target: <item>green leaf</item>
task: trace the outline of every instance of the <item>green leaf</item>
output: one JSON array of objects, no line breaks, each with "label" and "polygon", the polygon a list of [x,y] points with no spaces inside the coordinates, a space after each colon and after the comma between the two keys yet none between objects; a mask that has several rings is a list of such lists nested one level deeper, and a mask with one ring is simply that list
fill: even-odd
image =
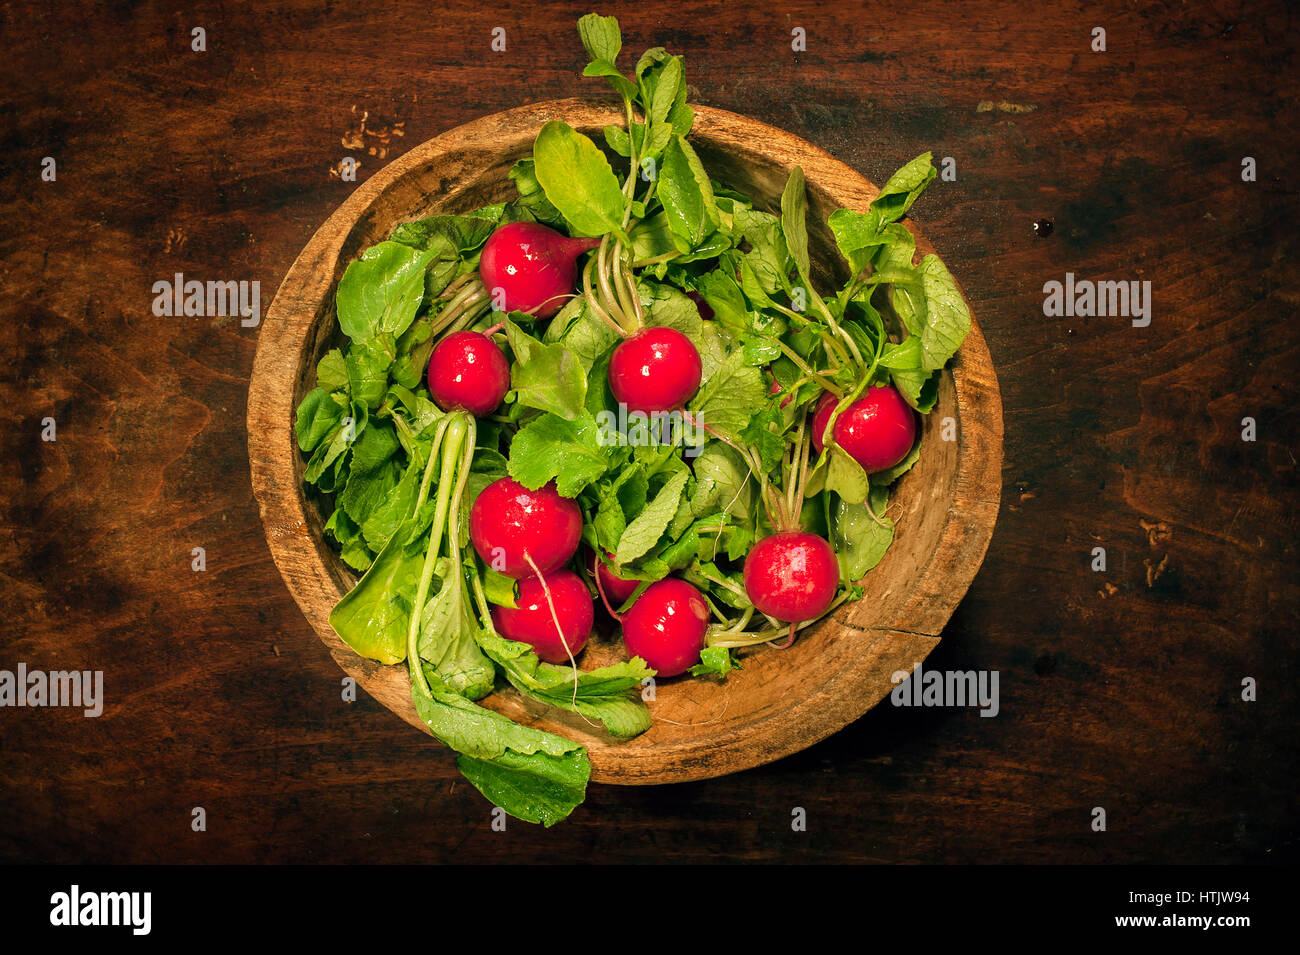
[{"label": "green leaf", "polygon": [[573,353],[588,374],[586,378],[588,395],[601,390],[604,386],[604,379],[597,381],[591,370],[601,357],[608,354],[614,345],[621,340],[619,335],[607,324],[595,316],[587,306],[585,298],[579,297],[572,300],[551,320],[543,334],[543,340],[549,343],[558,342]]},{"label": "green leaf", "polygon": [[583,71],[583,75],[589,77],[604,76],[619,95],[630,101],[635,98],[637,91],[635,86],[622,75],[614,64],[610,61],[597,59],[586,66]]},{"label": "green leaf", "polygon": [[871,205],[871,210],[881,225],[898,220],[906,213],[936,175],[931,152],[924,152],[894,173]]},{"label": "green leaf", "polygon": [[750,518],[755,486],[749,479],[751,471],[739,453],[722,442],[714,440],[709,442],[694,462],[693,468],[697,483],[691,507],[698,518],[721,510],[742,520]]},{"label": "green leaf", "polygon": [[379,552],[384,548],[400,526],[413,513],[424,463],[421,459],[412,459],[396,484],[379,505],[373,508],[361,526],[361,532],[370,549]]},{"label": "green leaf", "polygon": [[922,367],[922,356],[921,341],[919,336],[910,336],[900,344],[889,343],[884,346],[879,363],[881,367],[892,370],[909,371],[920,371]]},{"label": "green leaf", "polygon": [[742,574],[738,572],[727,574],[713,564],[700,562],[693,569],[700,579],[692,581],[698,586],[707,587],[712,595],[722,602],[736,609],[747,609],[753,606],[744,591]]},{"label": "green leaf", "polygon": [[741,442],[741,433],[755,414],[763,410],[767,403],[768,387],[759,369],[745,364],[743,351],[733,352],[704,385],[690,404],[695,420],[716,434],[736,442]]},{"label": "green leaf", "polygon": [[[677,102],[684,83],[684,72],[681,57],[666,55],[662,49],[658,49],[655,63],[642,68],[642,64],[655,51],[647,51],[638,64],[637,75],[641,91],[642,105],[652,126],[663,126],[671,135],[671,127],[666,125],[667,116]],[[652,141],[650,153],[654,152]]]},{"label": "green leaf", "polygon": [[296,412],[295,433],[300,450],[311,453],[329,436],[335,432],[347,410],[346,397],[333,395],[324,387],[316,387],[304,397]]},{"label": "green leaf", "polygon": [[915,251],[915,240],[908,230],[895,221],[904,215],[934,177],[936,172],[931,163],[931,154],[927,152],[916,158],[894,174],[865,213],[840,208],[827,219],[841,252],[849,263],[854,277],[868,264],[873,264],[877,272],[910,268]]},{"label": "green leaf", "polygon": [[626,518],[616,489],[610,489],[602,496],[592,523],[597,541],[603,549],[611,551],[616,547],[626,528]]},{"label": "green leaf", "polygon": [[762,290],[769,295],[790,288],[789,273],[793,265],[783,232],[781,220],[776,216],[756,210],[737,208],[733,214],[735,230],[750,244],[752,250],[743,255],[743,261],[749,265]]},{"label": "green leaf", "polygon": [[830,539],[839,560],[843,577],[847,581],[857,581],[880,562],[893,539],[893,521],[884,516],[888,501],[888,489],[883,486],[873,486],[870,491],[869,502],[872,511],[882,521],[878,524],[868,512],[866,502],[851,503],[835,497],[830,509]]},{"label": "green leaf", "polygon": [[373,556],[356,525],[348,516],[342,507],[338,507],[326,523],[324,529],[341,547],[341,556],[348,565],[360,573],[364,573],[372,563]]},{"label": "green leaf", "polygon": [[344,363],[348,379],[349,392],[355,400],[363,404],[372,411],[378,408],[388,390],[388,373],[392,360],[393,343],[391,337],[382,333],[371,339],[353,343],[346,354]]},{"label": "green leaf", "polygon": [[335,391],[346,388],[348,383],[348,375],[345,361],[342,352],[337,348],[329,351],[319,361],[317,367],[317,385],[331,391]]},{"label": "green leaf", "polygon": [[780,358],[782,353],[778,340],[760,335],[752,335],[745,338],[743,344],[744,360],[746,364],[757,367],[764,367]]},{"label": "green leaf", "polygon": [[[399,482],[400,472],[396,462],[386,461],[380,467],[367,471],[360,471],[353,464],[343,493],[338,496],[338,505],[360,528],[383,503]],[[366,435],[370,434],[377,429],[367,428]],[[354,448],[354,461],[356,452]]]},{"label": "green leaf", "polygon": [[638,735],[651,726],[650,714],[640,698],[639,691],[643,681],[656,674],[639,658],[589,671],[575,671],[572,667],[542,663],[529,645],[503,638],[491,631],[481,631],[478,638],[483,651],[501,668],[512,685],[520,692],[553,706],[599,720],[614,737],[629,738]]},{"label": "green leaf", "polygon": [[681,471],[670,478],[650,502],[629,524],[619,540],[614,559],[621,564],[633,561],[645,554],[656,544],[675,515],[689,476],[688,471]]},{"label": "green leaf", "polygon": [[875,215],[840,208],[831,214],[827,221],[841,253],[850,266],[851,280],[864,270],[871,262],[873,256],[885,242],[879,231],[879,223]]},{"label": "green leaf", "polygon": [[719,269],[699,276],[696,282],[697,289],[715,313],[715,319],[734,336],[739,337],[749,330],[752,323],[743,294],[732,276]]},{"label": "green leaf", "polygon": [[[486,219],[496,224],[503,224],[503,217],[506,213],[509,203],[503,202],[498,202],[482,206],[466,214],[468,218]],[[505,222],[512,221],[506,218]]]},{"label": "green leaf", "polygon": [[829,457],[825,482],[825,488],[836,493],[849,503],[861,503],[867,496],[869,485],[868,477],[859,463],[839,448],[832,446]]},{"label": "green leaf", "polygon": [[924,258],[920,266],[926,305],[926,316],[920,332],[921,347],[923,355],[922,367],[928,371],[940,369],[958,350],[971,327],[971,314],[953,278],[938,256],[931,254]]},{"label": "green leaf", "polygon": [[417,318],[397,340],[395,348],[396,355],[388,372],[392,380],[408,389],[415,388],[419,386],[426,372],[429,358],[435,344],[432,334],[432,325],[439,311],[429,311]]},{"label": "green leaf", "polygon": [[387,464],[400,447],[395,428],[389,422],[375,419],[365,430],[353,445],[353,455],[351,469],[353,473],[365,473],[374,471]]},{"label": "green leaf", "polygon": [[607,159],[593,142],[562,121],[555,120],[544,124],[534,143],[535,174],[547,197],[571,225],[575,235],[594,236],[621,232],[626,199]]},{"label": "green leaf", "polygon": [[701,341],[703,320],[695,302],[674,286],[647,280],[639,281],[639,289],[646,312],[646,325],[658,327],[669,327],[681,332],[689,338],[700,348],[703,360],[705,349]]},{"label": "green leaf", "polygon": [[463,774],[493,803],[517,818],[550,826],[566,817],[583,800],[591,768],[584,748],[579,744],[545,732],[513,723],[507,718],[467,700],[443,686],[433,673],[430,679],[432,694],[427,696],[412,683],[412,697],[418,716],[438,740],[462,754],[457,763]]},{"label": "green leaf", "polygon": [[690,676],[716,676],[724,679],[732,669],[739,669],[738,665],[733,659],[731,649],[715,646],[707,646],[701,651],[700,662],[690,668]]},{"label": "green leaf", "polygon": [[892,381],[909,405],[923,414],[929,414],[937,400],[938,380],[939,373],[916,370],[892,370],[891,375]]},{"label": "green leaf", "polygon": [[492,663],[485,657],[476,640],[478,628],[471,611],[461,568],[444,558],[438,562],[439,576],[442,582],[438,592],[427,601],[423,609],[418,644],[420,657],[432,664],[438,677],[450,689],[470,700],[480,699],[492,691],[495,673]]},{"label": "green leaf", "polygon": [[626,467],[613,484],[624,514],[639,514],[647,503],[649,490],[649,476],[645,467],[640,462],[633,462]]},{"label": "green leaf", "polygon": [[383,549],[355,587],[343,597],[330,613],[329,622],[342,640],[361,656],[386,664],[402,662],[407,656],[407,634],[415,593],[424,556],[421,552],[409,553],[395,536]]},{"label": "green leaf", "polygon": [[895,222],[884,226],[877,236],[878,244],[871,256],[872,265],[878,273],[905,272],[913,269],[913,260],[915,256],[915,238],[908,228],[900,223]]},{"label": "green leaf", "polygon": [[596,422],[590,413],[584,411],[570,421],[552,414],[543,414],[524,426],[513,439],[509,457],[509,474],[530,489],[535,490],[555,478],[560,495],[573,498],[584,488],[605,474],[610,464],[609,450],[600,444]]},{"label": "green leaf", "polygon": [[837,246],[850,265],[854,277],[869,264],[874,267],[873,280],[861,294],[868,294],[875,284],[890,280],[891,276],[902,276],[909,272],[915,252],[915,238],[906,227],[898,223],[890,223],[882,226],[875,212],[860,213],[841,208],[830,215],[828,223],[836,239]]},{"label": "green leaf", "polygon": [[518,596],[518,581],[489,567],[483,570],[482,579],[485,596],[489,603],[510,608],[516,608]]},{"label": "green leaf", "polygon": [[[607,125],[603,129],[606,143],[610,149],[619,155],[631,158],[631,140],[626,130],[619,126]],[[635,239],[632,247],[636,250]],[[638,253],[637,258],[644,257]]]},{"label": "green leaf", "polygon": [[801,167],[794,166],[782,194],[781,203],[782,214],[781,219],[782,231],[790,254],[801,276],[807,282],[809,278],[810,268],[806,222],[805,178]]},{"label": "green leaf", "polygon": [[654,47],[646,50],[639,59],[634,69],[635,78],[639,84],[647,70],[667,59],[669,55],[663,47]]},{"label": "green leaf", "polygon": [[780,412],[773,408],[767,408],[753,416],[749,424],[741,431],[740,436],[745,445],[757,451],[761,465],[765,474],[773,471],[781,461],[785,452],[786,442],[780,433],[771,430],[770,425],[780,425],[782,419]]},{"label": "green leaf", "polygon": [[381,333],[397,337],[411,324],[424,296],[424,272],[435,254],[420,251],[396,242],[382,242],[368,249],[348,267],[339,283],[336,302],[339,325],[344,334],[355,341],[366,341]]},{"label": "green leaf", "polygon": [[685,102],[686,87],[684,83],[679,89],[678,98],[669,112],[667,123],[673,132],[684,137],[689,134],[693,126],[694,116],[694,109]]},{"label": "green leaf", "polygon": [[629,234],[634,259],[639,260],[655,258],[671,253],[677,252],[673,239],[673,232],[670,226],[666,212],[661,210],[654,215],[638,222],[634,225]]},{"label": "green leaf", "polygon": [[570,421],[584,410],[587,385],[586,370],[574,354],[561,344],[544,344],[521,330],[515,323],[507,321],[507,337],[516,358],[511,370],[511,386],[520,404],[558,415]]},{"label": "green leaf", "polygon": [[576,712],[587,719],[600,722],[611,736],[620,739],[632,738],[648,730],[652,724],[651,714],[639,697],[597,696],[585,698],[580,694],[575,702],[564,694],[564,686],[555,691],[538,698],[555,707]]},{"label": "green leaf", "polygon": [[[677,570],[686,566],[697,557],[700,551],[701,543],[699,532],[692,528],[688,528],[687,532],[678,539],[662,549],[658,556],[671,570]],[[689,509],[689,504],[683,501],[683,505]]]},{"label": "green leaf", "polygon": [[666,146],[659,169],[658,195],[663,204],[670,228],[693,249],[707,236],[716,230],[719,224],[719,213],[709,178],[693,148],[682,136],[674,135]]},{"label": "green leaf", "polygon": [[433,251],[441,258],[458,259],[482,246],[498,224],[496,219],[476,216],[448,215],[436,215],[424,219],[400,224],[393,232],[390,240],[421,250]]},{"label": "green leaf", "polygon": [[432,690],[432,697],[426,697],[413,683],[412,696],[422,720],[440,741],[459,752],[482,759],[493,759],[511,751],[524,755],[541,754],[556,757],[584,749],[580,744],[541,730],[517,724],[495,712],[477,705],[445,687],[427,665],[424,669]]},{"label": "green leaf", "polygon": [[536,176],[534,160],[529,158],[517,161],[508,174],[514,182],[519,193],[519,205],[538,221],[553,226],[563,226],[564,218],[547,197]]},{"label": "green leaf", "polygon": [[366,410],[363,405],[353,403],[337,420],[333,429],[317,446],[304,471],[304,480],[317,485],[327,492],[335,489],[325,479],[331,467],[337,464],[341,466],[342,458],[359,435],[363,433],[367,419]]},{"label": "green leaf", "polygon": [[510,751],[492,760],[484,760],[465,755],[458,756],[457,765],[462,773],[491,803],[517,818],[549,827],[565,819],[585,798],[586,785],[590,776],[590,763],[585,751],[573,752],[562,757],[526,756]]},{"label": "green leaf", "polygon": [[604,60],[612,64],[616,63],[622,44],[619,23],[616,17],[591,13],[581,17],[578,21],[578,29],[581,41],[589,57],[593,60]]},{"label": "green leaf", "polygon": [[774,307],[774,301],[768,293],[764,281],[760,279],[753,263],[746,258],[742,256],[741,265],[741,279],[740,286],[752,309],[770,309]]}]

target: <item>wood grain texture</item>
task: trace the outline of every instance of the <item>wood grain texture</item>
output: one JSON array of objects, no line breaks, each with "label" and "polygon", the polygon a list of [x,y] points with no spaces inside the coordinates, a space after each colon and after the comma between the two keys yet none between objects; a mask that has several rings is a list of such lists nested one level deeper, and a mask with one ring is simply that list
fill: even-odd
[{"label": "wood grain texture", "polygon": [[[978,322],[974,321],[957,361],[944,374],[938,402],[924,424],[921,457],[891,498],[900,511],[894,547],[865,580],[866,596],[801,634],[795,646],[782,652],[760,647],[741,652],[743,667],[722,685],[700,680],[662,680],[650,705],[653,727],[633,740],[618,741],[582,717],[537,705],[508,687],[481,702],[513,719],[582,742],[589,749],[593,781],[618,784],[663,784],[716,777],[791,755],[840,729],[891,693],[895,675],[924,660],[979,567],[993,533],[1001,484],[1002,419],[997,381]],[[605,126],[621,122],[618,110],[571,98],[523,106],[464,124],[414,148],[365,183],[314,234],[280,286],[259,337],[248,402],[249,451],[253,480],[273,557],[305,615],[336,660],[367,692],[411,724],[427,731],[414,709],[406,666],[377,666],[349,650],[329,624],[329,613],[357,580],[324,537],[329,508],[302,488],[305,459],[297,447],[293,425],[296,407],[315,383],[316,363],[340,339],[333,305],[338,281],[359,250],[388,236],[399,223],[435,214],[465,212],[514,194],[507,171],[530,153],[538,129],[557,118],[596,139]],[[865,209],[878,190],[851,169],[805,141],[758,121],[721,110],[698,107],[692,137],[712,177],[753,196],[762,208],[779,211],[781,191],[794,164],[801,164],[809,185],[810,245],[818,263],[839,263],[825,218],[837,208]],[[584,669],[625,658],[614,635],[582,654]],[[954,421],[958,441],[942,441],[938,432],[945,417]],[[837,287],[848,278],[840,266],[833,286]],[[921,254],[932,249],[918,236]]]},{"label": "wood grain texture", "polygon": [[[957,181],[935,184],[911,212],[973,302],[999,376],[1006,428],[1002,505],[987,558],[926,666],[1000,671],[1001,712],[880,707],[804,752],[725,778],[663,787],[598,787],[563,827],[492,832],[486,806],[442,750],[369,697],[341,702],[338,670],[285,587],[268,550],[248,471],[245,403],[259,331],[228,320],[152,317],[150,284],[172,276],[260,280],[266,302],[318,226],[359,186],[329,176],[342,155],[359,155],[362,181],[412,147],[469,120],[528,102],[593,94],[572,23],[590,4],[455,5],[434,15],[428,4],[341,5],[288,0],[275,4],[67,8],[22,1],[1,8],[0,208],[5,214],[0,340],[10,361],[0,393],[9,412],[0,471],[0,665],[103,668],[107,705],[98,721],[60,710],[0,709],[0,859],[61,861],[643,861],[1256,862],[1295,857],[1297,652],[1297,326],[1295,16],[1284,3],[947,4],[920,0],[902,16],[869,4],[620,4],[627,52],[661,44],[684,54],[696,102],[759,118],[815,144],[876,183],[925,148],[957,161]],[[1070,271],[1083,278],[1152,280],[1153,323],[1043,317],[1042,284]],[[494,25],[512,38],[508,56],[488,51]],[[208,53],[189,52],[192,26],[208,29]],[[38,179],[45,155],[58,157],[58,181]],[[208,832],[190,831],[192,807],[208,809]],[[1092,547],[1107,547],[1108,571],[1089,570]],[[191,547],[207,548],[207,572],[190,571]],[[1107,808],[1108,832],[1090,831],[1092,807]],[[1094,25],[1107,29],[1107,53],[1088,49]],[[1259,680],[1258,702],[1240,701],[1242,678]],[[793,26],[807,30],[807,53],[789,50]],[[1241,181],[1242,157],[1256,158],[1258,182]],[[59,422],[56,443],[39,440],[45,416]],[[794,806],[808,811],[808,831],[790,831]],[[1258,441],[1240,440],[1245,416],[1258,421]]]}]

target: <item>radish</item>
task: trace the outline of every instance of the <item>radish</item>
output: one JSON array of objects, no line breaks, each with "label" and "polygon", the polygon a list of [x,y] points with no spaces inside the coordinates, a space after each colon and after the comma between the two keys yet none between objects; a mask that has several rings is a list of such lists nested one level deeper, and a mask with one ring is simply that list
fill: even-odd
[{"label": "radish", "polygon": [[470,512],[470,535],[476,551],[489,567],[516,579],[554,570],[570,559],[577,549],[581,537],[582,513],[576,501],[560,496],[552,482],[534,492],[506,476],[490,484],[476,498]]},{"label": "radish", "polygon": [[[773,376],[769,390],[769,395],[777,395],[781,393],[783,389],[780,383]],[[790,394],[780,402],[780,408],[783,409],[793,400],[794,395]]]},{"label": "radish", "polygon": [[516,608],[494,605],[491,610],[493,625],[501,634],[509,639],[529,644],[543,661],[554,664],[565,663],[583,649],[591,633],[594,621],[594,602],[586,587],[575,573],[566,569],[560,569],[543,576],[527,577],[520,581]]},{"label": "radish", "polygon": [[[621,606],[635,591],[640,584],[640,580],[620,578],[601,560],[593,552],[592,557],[592,573],[596,581],[599,590],[614,608]],[[607,551],[606,557],[613,557]]]},{"label": "radish", "polygon": [[762,539],[751,548],[743,566],[743,580],[746,593],[756,609],[763,614],[790,623],[818,618],[829,608],[839,587],[840,572],[836,554],[828,542],[817,535],[790,529]]},{"label": "radish", "polygon": [[447,336],[433,349],[428,366],[427,380],[431,396],[443,410],[464,409],[479,418],[498,408],[510,387],[509,366],[502,351],[486,335],[471,331],[460,331]]},{"label": "radish", "polygon": [[[884,471],[900,463],[911,450],[917,435],[916,415],[893,386],[876,386],[869,389],[868,393],[855,401],[837,417],[834,428],[834,442],[862,466],[867,474]],[[814,413],[812,427],[814,447],[819,454],[823,449],[823,437],[827,424],[837,402],[836,397],[827,391],[820,400]]]},{"label": "radish", "polygon": [[823,393],[814,410],[811,427],[814,450],[819,454],[824,450],[824,434],[831,415],[838,401],[835,395],[828,391]]},{"label": "radish", "polygon": [[614,349],[610,359],[608,378],[611,390],[616,400],[632,411],[648,413],[671,411],[683,406],[698,390],[702,377],[702,362],[697,348],[685,334],[668,327],[644,328],[627,338]]},{"label": "radish", "polygon": [[696,305],[701,318],[708,320],[713,318],[715,313],[711,306],[707,303],[702,294],[694,290],[690,290],[685,293]]},{"label": "radish", "polygon": [[600,239],[570,238],[540,223],[519,220],[496,228],[485,244],[480,255],[479,272],[483,285],[493,296],[504,294],[504,302],[498,302],[503,310],[528,312],[541,319],[552,317],[562,307],[565,297],[574,292],[578,256],[598,246]]},{"label": "radish", "polygon": [[663,678],[679,675],[698,662],[703,649],[710,616],[708,605],[700,591],[685,581],[675,578],[666,578],[650,585],[621,619],[625,645],[629,656],[640,657]]}]

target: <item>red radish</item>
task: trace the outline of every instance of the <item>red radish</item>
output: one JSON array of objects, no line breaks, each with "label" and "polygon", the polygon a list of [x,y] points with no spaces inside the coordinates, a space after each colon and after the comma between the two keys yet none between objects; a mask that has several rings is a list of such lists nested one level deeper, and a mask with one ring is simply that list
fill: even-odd
[{"label": "red radish", "polygon": [[640,584],[641,580],[631,580],[619,577],[602,561],[593,552],[592,557],[593,576],[598,578],[599,587],[615,609],[622,605],[635,591]]},{"label": "red radish", "polygon": [[838,401],[837,397],[832,393],[826,390],[821,396],[814,410],[811,427],[814,450],[819,454],[824,450],[824,440],[823,436],[832,413]]},{"label": "red radish", "polygon": [[761,539],[751,549],[744,562],[743,577],[746,592],[756,609],[763,614],[791,623],[818,618],[829,608],[839,587],[840,569],[834,550],[824,538],[802,531],[786,531]]},{"label": "red radish", "polygon": [[677,676],[700,660],[710,616],[708,605],[700,592],[691,584],[676,578],[666,578],[650,585],[621,619],[625,645],[629,656],[639,656],[662,677]]},{"label": "red radish", "polygon": [[552,317],[564,305],[564,298],[574,292],[578,256],[600,244],[599,239],[569,238],[541,223],[521,221],[499,226],[486,241],[480,256],[479,271],[481,281],[491,295],[496,296],[499,288],[504,295],[503,310],[529,312],[541,319]]},{"label": "red radish", "polygon": [[[773,377],[769,390],[769,395],[777,395],[783,390],[781,384]],[[794,396],[791,394],[784,398],[779,404],[782,409],[788,405]]]},{"label": "red radish", "polygon": [[632,411],[648,413],[674,410],[685,404],[698,390],[702,376],[702,363],[698,350],[686,335],[669,327],[652,327],[642,329],[618,345],[612,353],[608,371],[609,384],[615,399]]},{"label": "red radish", "polygon": [[[577,575],[566,569],[560,569],[541,577],[527,577],[520,581],[516,608],[493,606],[491,610],[493,625],[504,637],[531,645],[541,660],[553,664],[566,663],[583,649],[591,633],[594,621],[594,604],[590,593]],[[548,603],[546,590],[551,593]]]},{"label": "red radish", "polygon": [[435,346],[430,357],[427,378],[431,397],[445,411],[463,409],[478,417],[488,414],[498,407],[509,389],[509,366],[502,351],[486,335],[472,331],[460,331],[446,337]]},{"label": "red radish", "polygon": [[701,294],[697,291],[692,290],[686,292],[687,296],[695,302],[698,312],[703,319],[711,319],[716,315],[714,311]]},{"label": "red radish", "polygon": [[561,566],[575,553],[581,537],[582,513],[576,502],[559,494],[552,482],[533,492],[507,476],[493,482],[478,495],[470,511],[470,533],[475,549],[489,567],[516,579],[539,573],[547,573]]},{"label": "red radish", "polygon": [[[917,435],[916,415],[893,386],[875,386],[838,416],[834,428],[834,438],[837,445],[859,463],[868,474],[886,470],[900,463],[911,450]],[[828,392],[821,399],[814,413],[812,426],[814,446],[819,454],[823,447],[822,435],[838,399]]]}]

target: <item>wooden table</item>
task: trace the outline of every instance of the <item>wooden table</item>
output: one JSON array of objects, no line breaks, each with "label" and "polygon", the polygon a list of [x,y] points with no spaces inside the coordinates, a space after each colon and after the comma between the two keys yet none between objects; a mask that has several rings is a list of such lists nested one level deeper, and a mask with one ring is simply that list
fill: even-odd
[{"label": "wooden table", "polygon": [[[401,152],[457,123],[522,102],[592,91],[573,23],[590,3],[471,5],[440,14],[429,4],[144,5],[117,13],[19,1],[4,8],[2,137],[4,407],[0,542],[0,668],[103,669],[107,704],[98,720],[63,709],[0,709],[0,859],[72,862],[725,860],[1254,862],[1296,857],[1297,399],[1296,23],[1284,4],[1104,4],[1045,10],[1021,3],[915,4],[885,17],[879,5],[647,4],[619,9],[630,54],[659,43],[685,55],[696,100],[762,118],[819,144],[877,182],[922,150],[955,160],[956,181],[937,183],[912,212],[973,300],[999,372],[1006,415],[1004,503],[986,563],[928,665],[1000,672],[1001,711],[879,708],[831,739],[772,766],[705,783],[638,789],[595,787],[571,820],[549,831],[519,823],[492,832],[487,804],[460,778],[448,753],[367,698],[343,702],[339,671],[294,604],[271,561],[250,486],[244,420],[248,378],[258,332],[236,318],[155,317],[152,283],[174,277],[260,281],[263,310],[298,249],[355,186],[332,173],[346,154],[361,157],[360,181]],[[1043,284],[1076,279],[1151,281],[1152,319],[1045,317]],[[807,810],[807,832],[791,831],[792,808]],[[505,27],[507,52],[490,50],[494,26]],[[206,832],[192,831],[193,807],[206,810]],[[1106,809],[1107,831],[1093,831],[1093,807]],[[806,30],[807,51],[791,51],[794,28]],[[1242,701],[1243,679],[1257,681],[1257,701]],[[1107,570],[1092,570],[1094,547],[1106,548]],[[56,181],[41,179],[44,156],[56,160]],[[1105,52],[1094,52],[1093,27],[1106,29]]]}]

